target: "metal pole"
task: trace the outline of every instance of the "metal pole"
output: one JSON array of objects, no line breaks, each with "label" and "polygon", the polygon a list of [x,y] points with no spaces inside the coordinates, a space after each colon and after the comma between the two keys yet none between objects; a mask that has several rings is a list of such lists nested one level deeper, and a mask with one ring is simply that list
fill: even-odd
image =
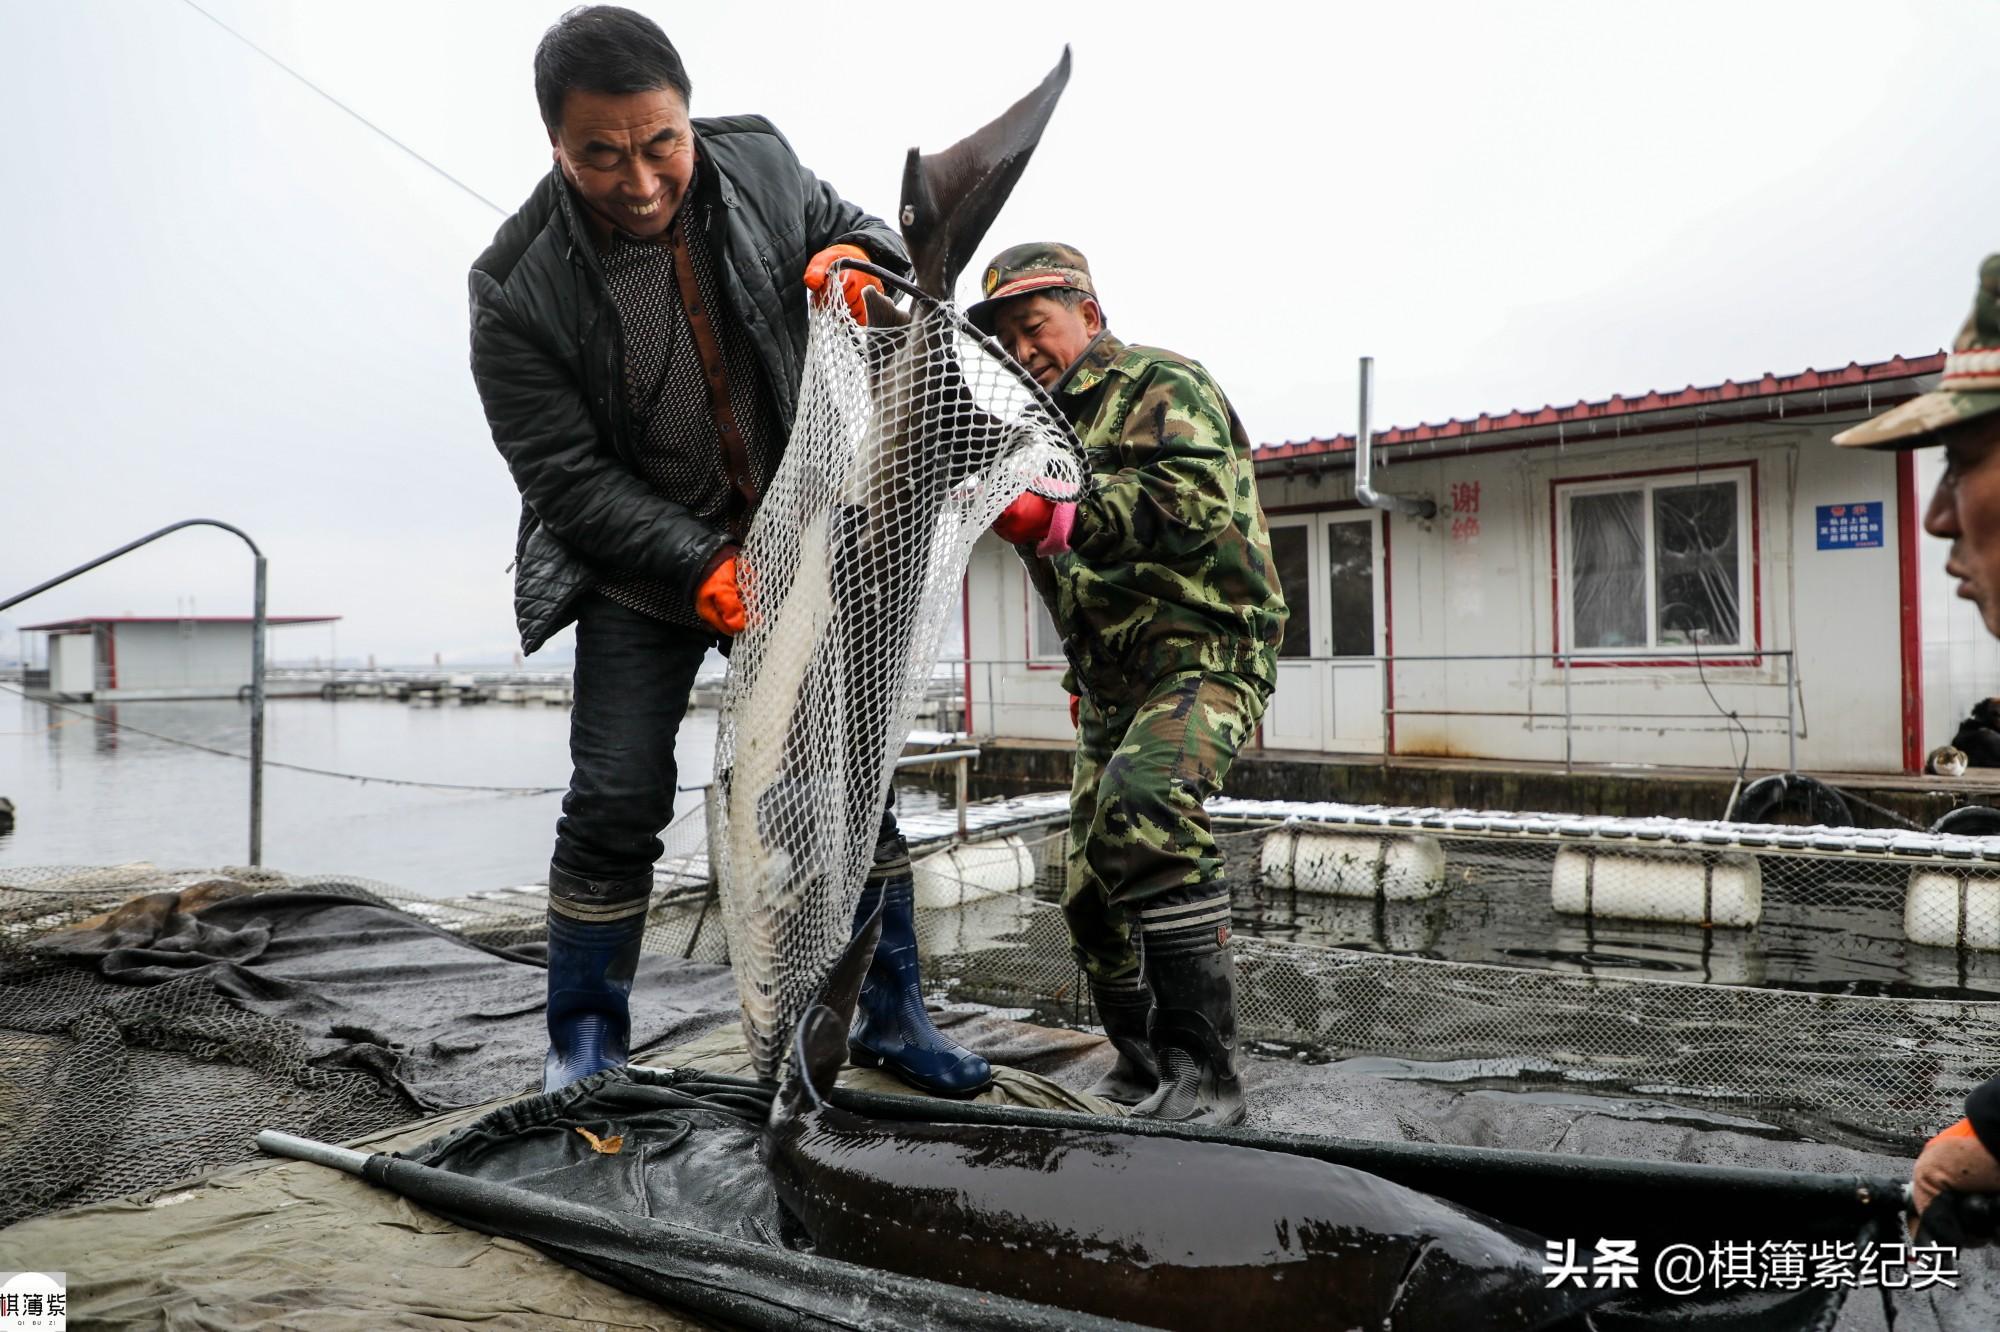
[{"label": "metal pole", "polygon": [[1359,408],[1355,452],[1355,499],[1364,506],[1428,520],[1436,515],[1436,503],[1429,499],[1379,493],[1372,485],[1372,432],[1370,416],[1373,372],[1373,357],[1361,357],[1359,369]]},{"label": "metal pole", "polygon": [[954,765],[955,775],[955,798],[957,818],[957,837],[961,842],[967,839],[967,805],[969,789],[969,759],[961,756]]},{"label": "metal pole", "polygon": [[958,760],[976,760],[979,755],[979,750],[972,748],[953,750],[937,750],[899,757],[894,763],[894,769],[899,770]]},{"label": "metal pole", "polygon": [[1389,764],[1392,753],[1393,719],[1393,700],[1390,690],[1390,684],[1393,668],[1393,654],[1381,660],[1380,683],[1382,730],[1381,763],[1385,769]]},{"label": "metal pole", "polygon": [[332,1144],[267,1129],[258,1132],[254,1138],[255,1145],[267,1154],[302,1160],[356,1175],[362,1175],[370,1154]]},{"label": "metal pole", "polygon": [[267,558],[260,553],[255,558],[253,602],[253,628],[251,701],[249,867],[260,867],[262,862],[263,762],[265,726],[265,688],[267,624]]},{"label": "metal pole", "polygon": [[1571,684],[1571,658],[1566,654],[1563,658],[1563,684],[1565,728],[1564,745],[1566,775],[1573,775],[1573,734]]},{"label": "metal pole", "polygon": [[1786,652],[1787,733],[1788,739],[1788,772],[1797,772],[1797,742],[1795,684],[1795,650]]},{"label": "metal pole", "polygon": [[192,526],[211,526],[233,534],[244,542],[255,558],[253,637],[249,865],[261,865],[261,837],[264,700],[264,664],[267,624],[266,601],[266,557],[249,535],[231,524],[209,519],[191,519],[177,522],[151,533],[0,602],[0,611],[11,607],[171,533]]}]

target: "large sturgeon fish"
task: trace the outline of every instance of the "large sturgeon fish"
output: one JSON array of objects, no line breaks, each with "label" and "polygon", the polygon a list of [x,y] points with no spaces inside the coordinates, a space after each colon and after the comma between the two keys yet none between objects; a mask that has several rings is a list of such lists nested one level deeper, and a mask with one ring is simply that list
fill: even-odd
[{"label": "large sturgeon fish", "polygon": [[842,1111],[826,1099],[845,1057],[847,1027],[880,928],[876,921],[857,936],[839,962],[818,1005],[801,1022],[760,1149],[779,1195],[822,1253],[841,1260],[1164,1329],[1327,1328],[1425,1332],[1459,1328],[1503,1332],[1589,1326],[1580,1315],[1610,1292],[1546,1289],[1540,1238],[1349,1167],[1250,1147],[1080,1127],[1074,1130],[872,1120]]},{"label": "large sturgeon fish", "polygon": [[[1037,87],[995,120],[941,153],[909,150],[899,215],[921,297],[906,310],[871,290],[867,329],[841,328],[844,310],[817,311],[794,438],[744,544],[747,629],[736,641],[717,751],[723,825],[713,846],[753,1064],[774,1081],[794,1027],[847,938],[852,908],[869,864],[894,759],[903,747],[974,538],[1021,489],[1052,473],[1082,482],[1082,463],[1066,430],[1046,408],[1020,409],[1036,392],[986,349],[969,344],[949,300],[954,282],[1023,171],[1068,81],[1068,51]],[[967,354],[980,356],[981,393],[968,380]]]}]

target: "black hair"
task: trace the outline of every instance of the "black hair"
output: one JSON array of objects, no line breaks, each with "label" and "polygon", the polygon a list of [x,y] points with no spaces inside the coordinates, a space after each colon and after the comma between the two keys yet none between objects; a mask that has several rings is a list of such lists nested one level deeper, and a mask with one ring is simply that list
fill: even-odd
[{"label": "black hair", "polygon": [[631,10],[611,5],[589,5],[571,9],[547,30],[537,48],[533,62],[536,95],[545,126],[553,132],[559,128],[566,94],[575,90],[617,95],[671,88],[687,103],[691,98],[691,85],[679,53],[661,28],[650,19]]}]

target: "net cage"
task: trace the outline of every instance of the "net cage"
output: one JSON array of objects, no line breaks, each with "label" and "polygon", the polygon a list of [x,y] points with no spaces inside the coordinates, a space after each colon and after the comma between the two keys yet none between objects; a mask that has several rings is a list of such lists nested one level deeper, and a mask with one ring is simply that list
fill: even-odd
[{"label": "net cage", "polygon": [[909,314],[893,320],[884,308],[865,326],[838,300],[813,307],[799,407],[784,458],[746,536],[740,563],[748,627],[733,642],[717,743],[713,858],[753,1066],[775,1077],[792,1033],[850,934],[852,916],[871,863],[894,766],[928,685],[945,625],[955,610],[972,545],[1009,504],[1031,488],[1050,498],[1077,498],[1087,476],[1074,438],[1044,394],[952,307],[924,296],[890,274],[870,269],[913,297]]},{"label": "net cage", "polygon": [[[1967,1091],[2000,1070],[2000,841],[1862,830],[1225,801],[1211,805],[1233,895],[1239,1028],[1252,1049],[1314,1059],[1377,1056],[1420,1062],[1434,1078],[1540,1084],[1702,1102],[1808,1134],[1876,1148],[1908,1149],[1957,1116]],[[1071,848],[1054,824],[1035,842],[1036,884],[1010,899],[969,890],[960,907],[921,920],[927,973],[957,998],[1027,1006],[1065,1021],[1090,1020],[1087,991],[1072,959],[1058,902]]]}]

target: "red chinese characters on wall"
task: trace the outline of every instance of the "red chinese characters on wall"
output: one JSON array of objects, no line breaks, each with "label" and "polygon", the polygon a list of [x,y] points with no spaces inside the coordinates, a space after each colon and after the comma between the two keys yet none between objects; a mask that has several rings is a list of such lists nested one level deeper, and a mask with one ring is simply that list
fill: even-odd
[{"label": "red chinese characters on wall", "polygon": [[1476,481],[1451,483],[1449,490],[1451,521],[1451,539],[1457,543],[1476,539],[1480,533],[1480,483]]}]

